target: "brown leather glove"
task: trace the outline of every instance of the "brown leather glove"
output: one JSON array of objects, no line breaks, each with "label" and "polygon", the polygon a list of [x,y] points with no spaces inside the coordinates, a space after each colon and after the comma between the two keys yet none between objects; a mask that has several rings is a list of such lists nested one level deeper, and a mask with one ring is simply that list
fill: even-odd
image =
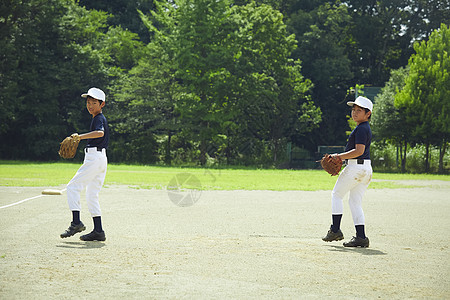
[{"label": "brown leather glove", "polygon": [[320,161],[322,168],[332,176],[338,175],[341,170],[343,162],[340,158],[336,156],[332,156],[326,153]]},{"label": "brown leather glove", "polygon": [[60,149],[58,153],[61,157],[66,159],[71,158],[75,156],[78,145],[81,139],[79,135],[75,133],[70,136],[65,138],[60,144]]}]

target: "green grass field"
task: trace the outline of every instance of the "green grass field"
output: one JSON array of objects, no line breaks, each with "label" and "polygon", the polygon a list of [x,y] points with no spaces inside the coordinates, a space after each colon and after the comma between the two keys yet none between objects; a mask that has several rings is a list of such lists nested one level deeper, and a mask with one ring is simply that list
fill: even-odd
[{"label": "green grass field", "polygon": [[[105,182],[105,186],[114,185],[125,185],[136,188],[151,189],[164,189],[174,177],[182,173],[187,173],[198,178],[202,190],[273,190],[277,191],[288,190],[302,190],[306,191],[329,190],[333,188],[336,178],[328,175],[323,170],[286,170],[236,169],[216,169],[149,166],[141,166],[109,164]],[[0,186],[37,186],[41,187],[65,185],[72,178],[81,164],[77,163],[43,163],[8,161],[0,161]],[[439,180],[450,181],[450,176],[421,174],[396,174],[374,173],[373,180],[369,188],[377,189],[384,188],[406,188],[415,187],[414,182],[405,184],[404,180]]]}]

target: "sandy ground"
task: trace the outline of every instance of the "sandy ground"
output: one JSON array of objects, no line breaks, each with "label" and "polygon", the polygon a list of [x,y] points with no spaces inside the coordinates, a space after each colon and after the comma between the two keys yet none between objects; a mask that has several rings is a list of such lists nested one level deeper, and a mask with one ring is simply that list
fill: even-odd
[{"label": "sandy ground", "polygon": [[[78,235],[63,240],[58,235],[68,227],[71,217],[67,207],[66,196],[42,196],[14,206],[0,209],[0,299],[91,299],[95,298],[160,299],[219,299],[223,298],[244,299],[319,299],[328,298],[351,299],[450,299],[450,187],[449,182],[433,182],[431,186],[424,182],[419,188],[388,190],[368,190],[363,203],[371,246],[365,249],[344,248],[341,242],[325,243],[320,239],[328,231],[330,220],[330,191],[308,192],[291,191],[283,192],[257,191],[205,191],[195,194],[196,203],[188,207],[177,206],[171,200],[167,191],[135,189],[126,187],[105,187],[101,193],[104,227],[107,237],[106,242],[81,242]],[[0,207],[38,195],[45,188],[22,188],[0,187]],[[347,241],[355,233],[347,203],[341,228]],[[92,222],[83,199],[82,219],[87,226],[86,233],[93,229]]]}]

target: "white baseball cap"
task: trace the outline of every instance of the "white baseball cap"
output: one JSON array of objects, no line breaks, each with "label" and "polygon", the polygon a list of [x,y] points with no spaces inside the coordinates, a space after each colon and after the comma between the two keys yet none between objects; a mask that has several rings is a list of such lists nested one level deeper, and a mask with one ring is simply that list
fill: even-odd
[{"label": "white baseball cap", "polygon": [[89,96],[98,100],[106,101],[105,100],[106,97],[105,94],[101,89],[93,87],[94,88],[90,88],[87,93],[81,95],[81,97],[86,98]]},{"label": "white baseball cap", "polygon": [[369,109],[371,112],[373,108],[373,103],[369,99],[365,97],[360,96],[358,97],[357,97],[355,101],[351,101],[347,102],[347,105],[352,106],[356,104],[357,105],[361,107]]}]

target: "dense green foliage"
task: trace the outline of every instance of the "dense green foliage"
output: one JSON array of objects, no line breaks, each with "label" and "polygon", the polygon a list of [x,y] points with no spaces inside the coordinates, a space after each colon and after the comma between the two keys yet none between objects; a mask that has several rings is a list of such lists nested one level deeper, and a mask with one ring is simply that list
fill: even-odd
[{"label": "dense green foliage", "polygon": [[90,86],[105,86],[121,73],[121,69],[130,65],[129,59],[133,57],[135,44],[139,44],[136,34],[106,25],[107,15],[103,12],[93,10],[89,11],[78,6],[74,1],[55,1],[31,0],[26,2],[10,1],[2,8],[1,39],[0,93],[1,115],[1,140],[0,155],[4,158],[22,158],[44,160],[57,158],[58,141],[72,132],[82,132],[89,125],[89,116],[83,109],[85,105],[79,95]]},{"label": "dense green foliage", "polygon": [[372,119],[371,123],[373,130],[374,140],[382,141],[383,145],[390,144],[394,145],[398,148],[401,164],[401,169],[404,173],[406,170],[406,161],[408,146],[413,140],[406,123],[406,119],[407,115],[404,110],[399,108],[394,105],[395,96],[399,91],[403,89],[405,80],[408,75],[408,68],[400,68],[400,69],[392,71],[390,79],[375,100],[377,105],[377,110]]},{"label": "dense green foliage", "polygon": [[405,123],[410,130],[410,134],[414,142],[426,144],[426,149],[425,170],[429,172],[429,147],[432,145],[441,147],[441,155],[439,163],[439,171],[443,172],[443,159],[450,137],[450,28],[446,25],[442,24],[439,30],[433,32],[428,41],[424,41],[415,44],[416,54],[412,55],[409,62],[410,72],[405,82],[405,86],[396,96],[395,102],[396,106],[403,110],[406,117]]},{"label": "dense green foliage", "polygon": [[[314,153],[319,145],[344,145],[346,140],[348,87],[360,85],[384,86],[387,81],[391,82],[380,98],[380,116],[374,118],[375,137],[404,148],[418,144],[441,147],[440,171],[444,168],[443,157],[448,150],[448,107],[440,109],[440,118],[427,122],[438,109],[435,104],[441,101],[448,104],[448,57],[442,51],[448,51],[448,30],[443,24],[450,24],[450,5],[449,1],[399,0],[392,1],[258,0],[170,0],[164,1],[84,0],[7,0],[0,3],[0,159],[56,160],[59,140],[74,132],[86,132],[90,118],[80,94],[95,85],[107,92],[106,114],[112,133],[109,158],[115,162],[271,165],[278,166],[286,160],[285,147],[288,142]],[[411,71],[398,103],[421,103],[423,116],[411,114],[408,106],[393,106],[392,98],[404,87],[399,75],[392,71],[408,65]],[[407,109],[408,120],[392,119],[403,127],[398,133],[390,132],[384,124],[392,124],[381,110],[383,96],[387,114],[392,108],[400,119]],[[426,76],[421,86],[414,86],[414,76]],[[426,98],[419,97],[412,92],[423,87]],[[413,132],[408,141],[401,132]],[[431,60],[419,59],[424,55],[435,57]],[[436,128],[447,129],[444,134]]]}]

